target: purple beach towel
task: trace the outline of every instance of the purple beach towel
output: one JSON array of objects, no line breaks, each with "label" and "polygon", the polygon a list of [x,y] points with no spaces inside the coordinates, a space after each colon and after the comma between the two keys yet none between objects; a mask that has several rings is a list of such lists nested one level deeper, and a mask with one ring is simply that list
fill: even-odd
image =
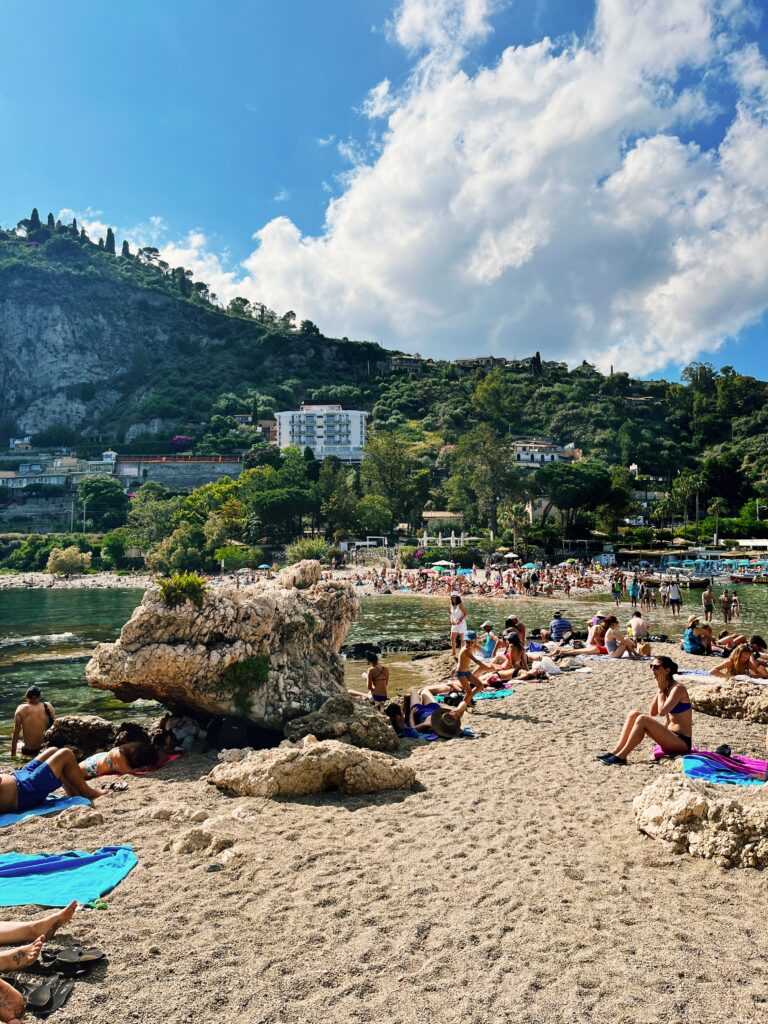
[{"label": "purple beach towel", "polygon": [[[735,755],[729,757],[710,751],[703,750],[693,747],[690,753],[706,759],[726,769],[748,775],[754,778],[762,780],[768,765],[767,761]],[[654,749],[653,755],[656,760],[671,759],[677,756],[686,756],[666,753],[658,744]]]}]

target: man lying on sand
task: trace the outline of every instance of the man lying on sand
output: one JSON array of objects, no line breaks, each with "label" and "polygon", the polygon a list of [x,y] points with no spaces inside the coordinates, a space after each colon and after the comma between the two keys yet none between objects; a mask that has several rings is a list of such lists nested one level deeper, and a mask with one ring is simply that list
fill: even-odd
[{"label": "man lying on sand", "polygon": [[398,736],[406,736],[411,735],[434,732],[444,738],[452,738],[461,732],[461,720],[469,705],[469,701],[482,686],[472,690],[469,699],[464,699],[456,708],[446,709],[437,702],[433,691],[427,688],[411,690],[405,698],[403,708],[396,704],[390,704],[385,710]]},{"label": "man lying on sand", "polygon": [[14,772],[0,774],[0,813],[27,811],[41,805],[49,795],[62,786],[69,796],[81,796],[94,801],[104,793],[88,785],[86,777],[70,749],[52,747],[45,750],[29,763]]},{"label": "man lying on sand", "polygon": [[[0,971],[18,971],[27,969],[37,962],[45,941],[53,936],[59,928],[71,919],[76,909],[76,902],[72,901],[66,908],[47,915],[39,920],[27,923],[14,921],[0,922],[0,945],[24,944],[6,951],[0,949]],[[5,981],[0,978],[0,1021],[17,1024],[25,1010],[25,1002],[22,994]]]}]

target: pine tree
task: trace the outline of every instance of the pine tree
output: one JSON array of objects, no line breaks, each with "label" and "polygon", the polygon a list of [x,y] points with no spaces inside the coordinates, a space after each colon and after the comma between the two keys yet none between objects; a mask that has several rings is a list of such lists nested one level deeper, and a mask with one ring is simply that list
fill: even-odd
[{"label": "pine tree", "polygon": [[106,242],[105,247],[107,252],[114,255],[115,253],[115,237],[112,229],[108,227],[106,237]]},{"label": "pine tree", "polygon": [[47,227],[52,230],[56,229],[55,228],[55,223],[53,215],[50,211],[47,217]]},{"label": "pine tree", "polygon": [[41,228],[41,223],[39,215],[37,208],[33,208],[30,219],[30,231],[35,231]]},{"label": "pine tree", "polygon": [[122,257],[126,258],[130,258],[131,255],[129,247],[129,244],[127,240],[123,240],[121,253]]}]

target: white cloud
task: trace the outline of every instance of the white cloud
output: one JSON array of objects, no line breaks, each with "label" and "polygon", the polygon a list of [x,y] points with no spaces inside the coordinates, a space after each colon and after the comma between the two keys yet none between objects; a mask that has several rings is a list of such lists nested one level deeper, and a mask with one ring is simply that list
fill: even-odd
[{"label": "white cloud", "polygon": [[[591,36],[559,46],[548,40],[504,50],[497,63],[470,76],[458,67],[415,79],[396,99],[383,83],[368,94],[372,110],[380,100],[390,107],[380,150],[373,160],[364,150],[344,150],[354,162],[341,195],[329,202],[323,234],[305,237],[287,217],[271,221],[255,234],[260,246],[244,263],[246,278],[238,287],[280,309],[292,308],[337,334],[383,337],[390,344],[449,356],[488,348],[505,355],[540,348],[548,357],[592,360],[649,371],[711,349],[755,319],[768,304],[768,274],[764,273],[765,231],[759,212],[768,197],[768,142],[762,107],[764,61],[756,49],[739,50],[731,15],[741,17],[745,8],[730,1],[730,12],[717,0],[600,0]],[[411,52],[448,52],[488,36],[490,4],[456,0],[413,0],[400,5],[394,34]],[[719,147],[706,152],[678,136],[719,109],[708,93],[710,79],[728,73],[742,92],[738,111]]]},{"label": "white cloud", "polygon": [[278,202],[285,202],[289,199],[291,195],[290,191],[282,187],[273,197],[273,201]]},{"label": "white cloud", "polygon": [[[225,254],[212,254],[201,232],[163,250],[165,259],[192,269],[224,299],[239,293],[316,321],[329,334],[383,338],[386,344],[442,357],[485,351],[518,356],[539,348],[547,358],[593,361],[644,373],[709,352],[759,317],[768,303],[768,69],[757,47],[740,44],[739,33],[752,8],[738,0],[599,0],[590,36],[556,44],[549,40],[504,49],[495,64],[468,75],[459,59],[469,46],[488,37],[494,5],[488,0],[402,0],[390,31],[415,56],[414,75],[395,95],[387,81],[372,88],[363,111],[385,119],[384,133],[375,143],[338,145],[351,167],[340,179],[341,193],[328,199],[324,229],[318,236],[304,235],[288,217],[277,217],[256,231],[257,249],[233,272]],[[689,141],[698,123],[720,114],[718,84],[728,75],[740,101],[718,146],[706,150]]]}]

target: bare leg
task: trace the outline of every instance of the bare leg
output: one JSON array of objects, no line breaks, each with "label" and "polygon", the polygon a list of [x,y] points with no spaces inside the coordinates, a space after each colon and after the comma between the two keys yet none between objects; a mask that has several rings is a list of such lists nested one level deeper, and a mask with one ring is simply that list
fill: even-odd
[{"label": "bare leg", "polygon": [[0,922],[0,945],[8,945],[18,943],[31,942],[40,937],[51,938],[60,927],[71,919],[76,909],[76,901],[72,901],[68,906],[63,909],[47,915],[37,921],[29,922]]},{"label": "bare leg", "polygon": [[94,800],[103,795],[103,791],[89,786],[83,772],[70,749],[64,748],[55,752],[48,760],[49,766],[55,775],[60,779],[66,790],[71,795],[79,795],[91,800]]},{"label": "bare leg", "polygon": [[25,1002],[21,994],[6,982],[0,979],[0,1020],[6,1024],[19,1024],[19,1019],[24,1014]]},{"label": "bare leg", "polygon": [[684,754],[689,752],[687,744],[676,734],[660,723],[652,716],[643,714],[637,717],[626,740],[616,752],[616,756],[626,759],[629,753],[638,746],[647,735],[663,747],[666,752]]},{"label": "bare leg", "polygon": [[17,971],[24,970],[36,963],[45,942],[44,938],[40,937],[27,945],[5,951],[0,952],[0,971]]},{"label": "bare leg", "polygon": [[626,742],[632,730],[637,719],[642,714],[638,711],[634,710],[628,714],[617,743],[613,749],[612,753],[616,754],[623,746]]}]

